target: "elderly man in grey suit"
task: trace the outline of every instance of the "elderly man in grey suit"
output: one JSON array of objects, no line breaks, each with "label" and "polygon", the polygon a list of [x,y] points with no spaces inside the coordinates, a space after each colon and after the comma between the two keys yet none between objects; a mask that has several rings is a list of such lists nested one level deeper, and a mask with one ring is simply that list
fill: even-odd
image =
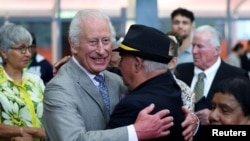
[{"label": "elderly man in grey suit", "polygon": [[[128,141],[145,140],[165,136],[169,134],[169,129],[173,124],[173,117],[167,116],[169,112],[168,110],[163,110],[153,114],[149,113],[154,110],[154,105],[151,105],[142,110],[138,115],[135,123],[125,127],[107,130],[103,130],[108,122],[110,117],[110,114],[120,99],[121,94],[127,93],[127,89],[124,85],[122,79],[117,75],[105,70],[110,60],[112,49],[112,43],[115,38],[115,33],[109,18],[101,12],[94,10],[83,10],[78,12],[71,22],[69,30],[69,41],[73,57],[64,65],[60,69],[57,74],[47,85],[45,91],[43,121],[46,134],[48,139],[54,141],[70,141],[74,140],[85,141],[90,141],[94,140],[103,141]],[[194,120],[188,115],[182,126],[186,128],[183,134],[187,139],[192,140],[192,133],[194,126],[190,120]],[[103,98],[101,94],[104,87],[107,86],[108,94]],[[98,76],[104,78],[105,83],[104,85],[95,78]],[[98,90],[99,85],[103,87]],[[189,115],[193,114],[185,113]]]},{"label": "elderly man in grey suit", "polygon": [[[57,74],[46,87],[44,99],[44,106],[43,121],[48,139],[54,141],[71,141],[75,140],[88,141],[96,140],[101,141],[125,141],[137,139],[140,140],[148,139],[169,134],[168,128],[172,125],[172,117],[165,117],[168,113],[167,109],[154,115],[147,114],[154,108],[152,106],[142,112],[138,117],[138,121],[133,125],[110,130],[103,130],[109,120],[110,112],[112,112],[115,106],[119,101],[119,95],[124,93],[128,90],[124,86],[121,78],[117,75],[105,70],[110,59],[112,50],[112,41],[115,34],[110,21],[108,17],[98,11],[92,10],[82,10],[75,16],[71,23],[69,31],[69,39],[71,50],[73,56],[69,62],[62,66]],[[110,110],[105,108],[105,104],[96,86],[99,83],[94,80],[94,78],[98,74],[103,75],[109,91]]]}]

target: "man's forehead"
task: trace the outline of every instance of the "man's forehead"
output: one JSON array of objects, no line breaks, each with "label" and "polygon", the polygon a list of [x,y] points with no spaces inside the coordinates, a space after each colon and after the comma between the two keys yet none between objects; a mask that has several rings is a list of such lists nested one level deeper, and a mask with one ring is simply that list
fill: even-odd
[{"label": "man's forehead", "polygon": [[179,14],[180,15],[176,15],[173,19],[173,21],[181,21],[179,20],[184,21],[190,21],[191,23],[191,19],[189,17]]},{"label": "man's forehead", "polygon": [[111,39],[111,32],[108,30],[104,31],[98,31],[100,32],[96,31],[88,32],[89,31],[84,31],[81,33],[81,37],[89,40],[92,39]]}]

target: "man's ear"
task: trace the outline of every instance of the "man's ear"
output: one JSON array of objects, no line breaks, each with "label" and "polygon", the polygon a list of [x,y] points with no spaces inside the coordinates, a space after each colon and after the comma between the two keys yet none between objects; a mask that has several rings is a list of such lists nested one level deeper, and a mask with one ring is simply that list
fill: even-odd
[{"label": "man's ear", "polygon": [[138,73],[139,71],[143,65],[143,59],[142,59],[139,57],[135,57],[135,68]]},{"label": "man's ear", "polygon": [[215,54],[220,56],[221,52],[221,48],[222,47],[219,46],[215,47],[215,49],[217,53],[218,54]]},{"label": "man's ear", "polygon": [[195,28],[195,22],[193,20],[192,27],[194,30]]},{"label": "man's ear", "polygon": [[68,40],[70,47],[70,49],[73,54],[76,54],[77,52],[76,46],[75,46],[74,42],[73,42],[71,37],[69,35]]}]

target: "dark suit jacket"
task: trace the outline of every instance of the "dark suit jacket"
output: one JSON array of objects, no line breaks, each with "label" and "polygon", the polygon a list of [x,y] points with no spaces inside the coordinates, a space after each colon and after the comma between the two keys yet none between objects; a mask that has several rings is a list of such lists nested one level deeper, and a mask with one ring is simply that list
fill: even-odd
[{"label": "dark suit jacket", "polygon": [[171,134],[166,137],[157,139],[154,140],[160,140],[179,141],[183,140],[181,122],[185,119],[184,114],[181,109],[181,107],[183,104],[181,97],[181,91],[179,87],[172,76],[171,72],[168,72],[153,78],[145,82],[129,93],[127,97],[120,101],[120,102],[116,107],[114,111],[111,116],[109,124],[108,123],[107,128],[114,128],[132,124],[134,123],[139,112],[141,110],[152,103],[156,104],[153,113],[155,113],[163,109],[169,109],[171,114],[174,118],[174,126],[170,130]]},{"label": "dark suit jacket", "polygon": [[[205,108],[211,109],[212,107],[211,101],[214,94],[214,92],[216,85],[222,80],[231,77],[237,77],[239,76],[248,77],[248,75],[246,71],[242,69],[229,65],[222,61],[220,65],[218,70],[215,75],[214,80],[213,80],[207,96],[206,98],[204,97],[199,101],[195,104],[195,111],[198,111]],[[194,75],[194,64],[192,63],[184,63],[186,64],[181,64],[177,66],[174,73],[175,73],[176,77],[185,82],[190,86]],[[200,127],[197,133],[194,137],[194,141],[206,141],[210,140],[208,138],[207,126],[200,126]]]},{"label": "dark suit jacket", "polygon": [[[207,108],[211,109],[211,101],[214,94],[214,90],[216,86],[221,80],[231,77],[235,77],[239,76],[248,77],[248,75],[246,71],[242,69],[229,65],[222,61],[220,66],[219,67],[219,68],[215,75],[214,80],[213,80],[207,96],[206,98],[204,97],[197,103],[195,105],[195,111],[201,110],[202,109]],[[191,84],[194,74],[194,64],[192,63],[185,63],[177,66],[174,73],[175,73],[176,77],[183,81],[188,85],[191,86]]]},{"label": "dark suit jacket", "polygon": [[245,54],[240,57],[241,61],[241,64],[242,68],[248,71],[250,71],[250,58],[249,60],[246,54]]},{"label": "dark suit jacket", "polygon": [[35,53],[35,54],[32,58],[31,62],[27,69],[29,72],[34,73],[40,76],[44,83],[45,84],[47,84],[53,77],[53,67],[51,63],[42,56],[39,54]]}]

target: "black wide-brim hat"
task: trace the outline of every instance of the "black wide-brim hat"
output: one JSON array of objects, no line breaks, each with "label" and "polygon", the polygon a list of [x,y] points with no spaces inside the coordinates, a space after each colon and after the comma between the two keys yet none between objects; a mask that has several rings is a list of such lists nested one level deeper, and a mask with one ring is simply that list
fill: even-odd
[{"label": "black wide-brim hat", "polygon": [[169,63],[173,56],[169,56],[170,40],[165,34],[157,29],[143,25],[133,24],[135,25],[131,25],[121,44],[118,48],[117,48],[112,51],[117,51],[123,53],[134,55],[142,58],[146,60],[150,60],[163,63]]}]

